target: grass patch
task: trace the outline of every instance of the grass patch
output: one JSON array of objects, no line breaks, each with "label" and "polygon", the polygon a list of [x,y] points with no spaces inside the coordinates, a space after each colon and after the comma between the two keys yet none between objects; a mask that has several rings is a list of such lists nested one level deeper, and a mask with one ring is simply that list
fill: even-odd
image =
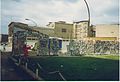
[{"label": "grass patch", "polygon": [[119,55],[96,55],[92,56],[94,55],[89,56],[88,54],[88,57],[93,57],[106,59],[119,60]]},{"label": "grass patch", "polygon": [[[29,63],[31,68],[35,68],[36,67],[31,64],[39,63],[42,67],[44,70],[44,71],[40,69],[39,74],[42,77],[46,80],[62,80],[61,77],[60,78],[58,74],[46,74],[49,72],[55,71],[59,70],[65,78],[65,79],[70,81],[75,80],[84,80],[82,81],[92,80],[96,81],[97,80],[104,81],[108,80],[106,81],[118,80],[119,78],[119,63],[118,56],[98,56],[96,57],[33,57],[28,59],[30,60]],[[60,66],[63,65],[63,67]]]}]

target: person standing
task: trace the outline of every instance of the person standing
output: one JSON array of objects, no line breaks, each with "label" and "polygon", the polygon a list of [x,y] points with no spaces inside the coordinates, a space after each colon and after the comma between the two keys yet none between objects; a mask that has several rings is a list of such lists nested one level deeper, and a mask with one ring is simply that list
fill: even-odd
[{"label": "person standing", "polygon": [[23,54],[25,61],[29,60],[28,59],[28,50],[32,48],[31,47],[26,45],[27,44],[24,44],[23,49],[24,56]]},{"label": "person standing", "polygon": [[4,42],[3,47],[3,51],[7,50],[6,49],[6,44]]}]

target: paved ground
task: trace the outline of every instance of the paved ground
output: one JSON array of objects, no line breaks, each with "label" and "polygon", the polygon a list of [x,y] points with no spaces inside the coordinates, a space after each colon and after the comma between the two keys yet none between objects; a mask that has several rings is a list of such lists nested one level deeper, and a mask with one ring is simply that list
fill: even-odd
[{"label": "paved ground", "polygon": [[14,65],[10,62],[9,57],[11,52],[7,52],[9,51],[5,52],[2,52],[0,58],[1,56],[1,64],[0,62],[1,66],[0,65],[1,69],[0,72],[1,70],[1,78],[0,79],[3,81],[33,81],[35,80],[31,77],[24,71],[20,69],[18,68],[20,67],[15,67],[15,65]]},{"label": "paved ground", "polygon": [[16,72],[13,66],[9,63],[8,58],[10,56],[10,52],[4,52],[2,53],[1,54],[1,80],[22,80],[22,79]]}]

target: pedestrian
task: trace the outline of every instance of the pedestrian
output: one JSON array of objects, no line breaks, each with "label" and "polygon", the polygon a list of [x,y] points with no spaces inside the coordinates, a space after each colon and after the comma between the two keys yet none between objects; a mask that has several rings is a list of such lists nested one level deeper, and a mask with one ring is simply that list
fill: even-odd
[{"label": "pedestrian", "polygon": [[28,61],[28,50],[32,48],[31,47],[26,45],[27,44],[24,44],[23,49],[24,57],[25,61]]},{"label": "pedestrian", "polygon": [[7,50],[6,49],[6,44],[4,42],[3,47],[3,51]]}]

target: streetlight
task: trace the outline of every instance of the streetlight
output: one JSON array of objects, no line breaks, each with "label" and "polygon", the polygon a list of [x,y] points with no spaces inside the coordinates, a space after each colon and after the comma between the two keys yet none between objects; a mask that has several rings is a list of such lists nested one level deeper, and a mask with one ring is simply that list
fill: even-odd
[{"label": "streetlight", "polygon": [[30,19],[24,19],[32,22],[36,25],[34,26],[37,27],[37,23],[34,21]]},{"label": "streetlight", "polygon": [[[33,27],[37,27],[37,23],[33,20],[29,19],[24,19],[32,22],[36,25]],[[39,50],[37,48],[37,57],[39,54]]]},{"label": "streetlight", "polygon": [[90,25],[90,10],[88,4],[86,0],[83,1],[85,2],[88,12],[88,28]]}]

